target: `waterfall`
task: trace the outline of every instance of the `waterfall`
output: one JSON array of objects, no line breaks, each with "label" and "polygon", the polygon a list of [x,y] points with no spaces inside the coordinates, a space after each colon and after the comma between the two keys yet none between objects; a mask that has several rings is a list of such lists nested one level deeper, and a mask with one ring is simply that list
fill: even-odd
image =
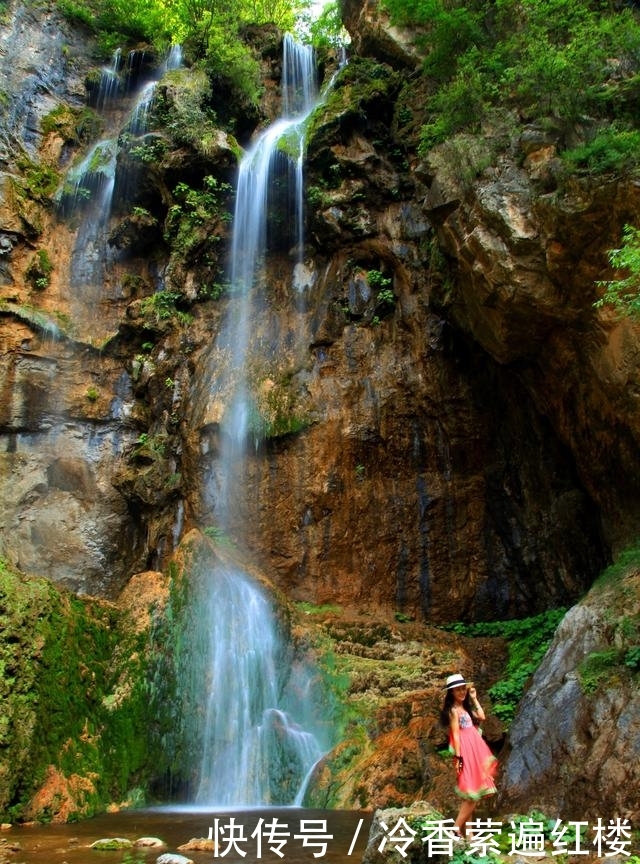
[{"label": "waterfall", "polygon": [[95,144],[85,158],[69,172],[62,188],[57,195],[57,205],[62,216],[70,216],[81,211],[83,217],[80,222],[70,260],[69,286],[74,290],[74,297],[84,303],[92,299],[99,300],[111,258],[106,241],[115,179],[117,145],[115,139],[103,139]]},{"label": "waterfall", "polygon": [[[149,118],[153,108],[159,79],[150,81],[143,85],[138,95],[126,130],[133,136],[142,136],[149,130]],[[161,65],[159,71],[160,79],[168,72],[182,68],[182,49],[180,45],[173,44],[168,51],[164,61]]]},{"label": "waterfall", "polygon": [[[201,721],[204,728],[188,730],[192,740],[201,741],[202,757],[199,772],[197,802],[209,805],[299,804],[311,769],[330,744],[315,713],[316,703],[314,674],[301,663],[292,665],[287,644],[281,639],[270,600],[263,588],[239,569],[214,565],[200,588],[198,618],[206,634],[194,634],[203,652],[206,708]],[[303,245],[302,174],[304,121],[314,106],[316,91],[313,51],[285,36],[282,84],[284,114],[258,137],[239,165],[231,248],[229,312],[216,339],[215,355],[221,362],[213,365],[212,398],[225,400],[227,407],[220,424],[219,487],[209,496],[215,503],[217,524],[227,530],[250,438],[256,437],[256,413],[248,370],[249,339],[257,317],[267,302],[262,265],[272,242],[267,216],[274,208],[286,214],[289,228],[274,241],[300,251]],[[286,187],[275,196],[274,186]]]},{"label": "waterfall", "polygon": [[[113,198],[116,181],[118,142],[117,138],[104,138],[96,143],[82,160],[68,172],[63,185],[56,195],[56,203],[61,216],[68,218],[82,214],[70,259],[69,285],[73,291],[74,301],[81,307],[104,299],[107,276],[117,256],[108,241]],[[147,132],[157,86],[157,79],[143,83],[134,99],[126,129],[130,136],[142,136]],[[111,66],[103,68],[95,106],[103,111],[123,90],[120,74],[122,66],[121,50],[114,51]],[[179,68],[182,62],[181,46],[172,45],[160,69],[159,75]],[[118,185],[121,198],[133,183],[127,169],[119,168]],[[141,52],[131,52],[127,64],[127,81],[134,78],[132,56]]]},{"label": "waterfall", "polygon": [[157,85],[157,81],[149,81],[143,88],[137,100],[131,115],[128,126],[128,130],[132,136],[140,136],[145,134],[148,130],[148,125],[149,117],[153,107]]},{"label": "waterfall", "polygon": [[[226,399],[227,408],[221,424],[221,451],[219,485],[217,492],[217,520],[222,527],[228,528],[230,508],[234,501],[234,488],[241,470],[247,438],[259,439],[262,425],[248,382],[247,354],[252,319],[266,303],[263,267],[267,247],[272,244],[295,249],[297,260],[301,260],[304,246],[303,227],[304,220],[303,193],[304,122],[317,102],[317,90],[313,51],[286,34],[284,41],[282,87],[283,115],[262,133],[245,155],[239,166],[231,248],[230,279],[232,298],[228,315],[217,338],[216,348],[224,363],[212,385],[212,395]],[[286,226],[275,239],[270,234],[269,213],[280,214],[280,222]]]},{"label": "waterfall", "polygon": [[110,67],[103,67],[101,71],[101,75],[96,97],[96,106],[99,110],[103,108],[119,94],[120,88],[120,80],[119,73],[121,65],[121,49],[117,48],[113,54]]},{"label": "waterfall", "polygon": [[203,646],[206,652],[206,705],[204,713],[201,768],[196,798],[198,803],[221,806],[293,803],[309,770],[322,754],[322,746],[317,736],[304,728],[308,683],[300,685],[305,673],[299,678],[292,674],[289,660],[274,623],[274,612],[265,593],[239,569],[220,565],[211,572],[206,607],[200,611],[207,622],[208,644]]}]

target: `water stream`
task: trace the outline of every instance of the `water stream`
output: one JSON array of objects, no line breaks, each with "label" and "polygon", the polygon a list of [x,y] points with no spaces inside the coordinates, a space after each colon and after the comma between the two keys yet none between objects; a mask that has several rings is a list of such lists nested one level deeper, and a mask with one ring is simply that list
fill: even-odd
[{"label": "water stream", "polygon": [[[204,680],[202,687],[206,710],[194,714],[185,731],[190,739],[202,742],[196,801],[209,806],[247,806],[301,803],[311,769],[330,744],[330,733],[319,715],[318,675],[293,657],[267,591],[236,566],[214,565],[197,593],[198,616],[192,620],[193,638],[201,646]],[[282,116],[258,137],[239,165],[231,250],[229,311],[217,335],[214,352],[225,361],[215,365],[210,391],[227,404],[220,426],[220,448],[214,473],[216,488],[210,493],[218,526],[227,531],[239,492],[244,462],[259,433],[255,424],[256,410],[250,377],[249,342],[259,316],[267,303],[264,264],[269,245],[269,213],[286,214],[286,242],[295,250],[303,249],[302,176],[304,121],[314,106],[317,92],[313,50],[284,37]]]}]

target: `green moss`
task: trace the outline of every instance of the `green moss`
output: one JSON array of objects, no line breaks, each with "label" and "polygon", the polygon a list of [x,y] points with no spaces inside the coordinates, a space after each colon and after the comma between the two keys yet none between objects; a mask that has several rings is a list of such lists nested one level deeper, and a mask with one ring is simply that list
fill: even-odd
[{"label": "green moss", "polygon": [[625,682],[634,686],[640,669],[640,618],[638,614],[640,578],[640,549],[636,544],[620,554],[614,563],[605,569],[592,588],[586,602],[599,610],[599,616],[605,627],[600,645],[583,660],[578,669],[580,683],[583,691],[589,695],[606,686],[618,686]]},{"label": "green moss", "polygon": [[0,815],[13,821],[28,812],[31,817],[44,818],[55,815],[55,798],[39,812],[26,811],[31,798],[52,769],[62,778],[83,778],[73,786],[76,815],[87,816],[104,809],[109,802],[124,800],[128,789],[142,782],[148,772],[149,756],[146,731],[149,721],[146,687],[143,635],[136,635],[124,617],[112,604],[76,597],[43,579],[22,576],[1,560],[0,565],[0,702],[0,746],[13,757],[0,777]]},{"label": "green moss", "polygon": [[307,138],[309,152],[316,152],[325,145],[330,146],[338,131],[349,118],[356,124],[361,122],[364,116],[376,117],[376,105],[380,110],[382,120],[382,107],[392,102],[401,85],[401,77],[385,64],[378,63],[370,59],[354,57],[341,71],[333,87],[325,99],[312,114],[308,122]]},{"label": "green moss", "polygon": [[636,543],[619,554],[614,562],[602,572],[596,581],[593,586],[595,590],[604,590],[610,588],[621,581],[628,573],[631,570],[640,570],[640,541],[636,541]]},{"label": "green moss", "polygon": [[61,103],[41,119],[40,127],[43,135],[54,134],[60,136],[68,143],[76,144],[97,138],[102,128],[102,121],[95,111],[89,108],[75,109]]},{"label": "green moss", "polygon": [[299,401],[299,395],[293,370],[288,370],[279,373],[275,370],[263,370],[256,373],[253,385],[257,395],[251,407],[249,427],[257,440],[278,438],[299,433],[309,427],[312,421]]},{"label": "green moss", "polygon": [[24,192],[37,201],[48,202],[53,195],[59,183],[59,173],[51,167],[45,164],[40,164],[33,162],[26,157],[22,157],[18,162],[18,166],[22,173],[22,179],[20,183]]},{"label": "green moss", "polygon": [[340,607],[335,605],[327,604],[317,605],[304,601],[296,603],[296,607],[304,614],[314,616],[319,615],[336,614],[340,614]]},{"label": "green moss", "polygon": [[587,694],[595,693],[604,683],[610,683],[621,672],[624,656],[620,650],[613,648],[593,652],[579,665],[578,670],[579,678],[582,690]]},{"label": "green moss", "polygon": [[105,838],[94,842],[90,848],[104,851],[124,849],[131,848],[133,845],[132,841],[125,838]]}]

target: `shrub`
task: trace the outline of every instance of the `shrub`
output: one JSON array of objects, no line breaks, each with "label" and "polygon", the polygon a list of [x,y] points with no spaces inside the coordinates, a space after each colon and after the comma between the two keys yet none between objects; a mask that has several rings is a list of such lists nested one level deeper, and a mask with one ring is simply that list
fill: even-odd
[{"label": "shrub", "polygon": [[628,128],[622,128],[618,125],[612,124],[599,130],[593,138],[586,143],[565,151],[560,155],[568,169],[585,171],[592,174],[627,171],[640,165],[640,131]]},{"label": "shrub", "polygon": [[[463,3],[458,0],[383,0],[394,22],[423,29],[422,43],[427,53],[423,71],[438,86],[426,105],[429,118],[422,131],[422,152],[462,129],[476,129],[489,105],[516,109],[530,119],[553,115],[573,122],[584,117],[611,118],[636,126],[638,114],[638,68],[640,64],[640,23],[634,11],[571,0],[504,0],[500,4]],[[626,159],[619,153],[612,162],[626,166]],[[638,147],[624,142],[624,156]],[[595,159],[592,170],[602,170],[603,164]]]},{"label": "shrub", "polygon": [[44,249],[40,249],[35,254],[30,261],[25,273],[26,278],[33,287],[40,291],[44,290],[49,286],[52,272],[54,268],[47,251]]},{"label": "shrub", "polygon": [[623,315],[640,316],[640,230],[630,225],[625,225],[623,231],[623,242],[621,247],[609,251],[609,259],[611,266],[618,270],[626,271],[627,275],[619,279],[597,282],[598,285],[605,287],[605,294],[593,304],[597,308],[609,304]]},{"label": "shrub", "polygon": [[531,675],[535,672],[543,658],[551,642],[556,629],[566,611],[562,608],[547,611],[531,618],[472,624],[455,624],[448,628],[460,633],[472,636],[491,636],[504,638],[508,645],[508,658],[504,677],[489,689],[488,694],[492,701],[493,712],[508,726],[513,719],[518,705]]}]

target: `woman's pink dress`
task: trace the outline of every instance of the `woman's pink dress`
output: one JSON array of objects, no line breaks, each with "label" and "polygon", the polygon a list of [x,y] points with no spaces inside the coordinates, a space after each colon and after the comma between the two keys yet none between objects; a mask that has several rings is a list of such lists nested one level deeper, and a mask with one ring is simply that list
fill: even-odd
[{"label": "woman's pink dress", "polygon": [[476,800],[497,793],[494,778],[498,767],[497,761],[468,712],[459,711],[459,729],[460,751],[463,761],[462,771],[457,775],[457,784],[456,791],[458,795],[466,799]]}]

